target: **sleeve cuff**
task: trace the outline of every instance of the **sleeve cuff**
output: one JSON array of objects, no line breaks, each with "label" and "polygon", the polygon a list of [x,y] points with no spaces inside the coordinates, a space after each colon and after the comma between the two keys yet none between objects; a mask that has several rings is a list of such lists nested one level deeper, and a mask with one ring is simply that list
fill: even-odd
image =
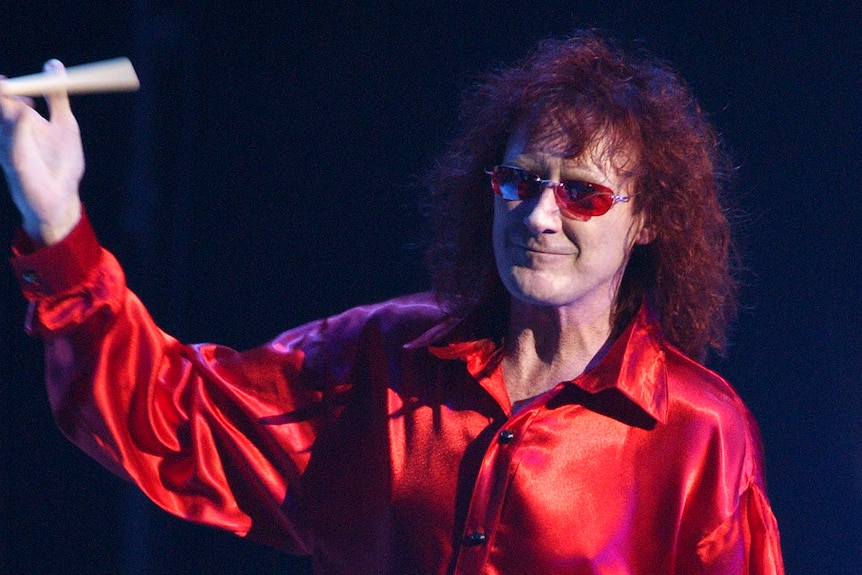
[{"label": "sleeve cuff", "polygon": [[27,299],[33,300],[66,292],[85,281],[92,269],[98,265],[102,250],[86,214],[82,213],[81,220],[68,236],[58,243],[45,247],[37,247],[24,231],[19,229],[14,241],[12,250],[14,255],[9,261]]}]

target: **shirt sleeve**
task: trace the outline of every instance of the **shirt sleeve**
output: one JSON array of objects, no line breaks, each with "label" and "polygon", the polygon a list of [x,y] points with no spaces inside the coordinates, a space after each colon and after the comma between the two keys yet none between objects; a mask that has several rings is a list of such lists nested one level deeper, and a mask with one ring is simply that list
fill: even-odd
[{"label": "shirt sleeve", "polygon": [[319,331],[319,325],[300,328],[259,349],[244,353],[213,345],[185,346],[160,330],[136,296],[126,286],[122,269],[112,255],[100,247],[86,216],[63,242],[37,250],[19,236],[11,263],[30,305],[26,329],[45,340],[46,379],[51,407],[61,430],[78,446],[116,474],[133,481],[159,506],[180,517],[247,535],[292,553],[308,553],[309,543],[297,524],[290,485],[301,476],[309,459],[313,442],[341,390],[304,380],[302,341]]},{"label": "shirt sleeve", "polygon": [[[704,575],[784,575],[784,569],[778,525],[766,495],[763,467],[763,452],[758,426],[751,413],[745,408],[745,454],[735,507],[731,514],[701,539],[696,548]],[[733,481],[728,477],[726,481],[729,486]]]},{"label": "shirt sleeve", "polygon": [[752,485],[741,496],[739,506],[734,514],[701,540],[698,550],[704,574],[715,575],[780,575],[784,573],[777,523],[763,490],[758,485]]}]

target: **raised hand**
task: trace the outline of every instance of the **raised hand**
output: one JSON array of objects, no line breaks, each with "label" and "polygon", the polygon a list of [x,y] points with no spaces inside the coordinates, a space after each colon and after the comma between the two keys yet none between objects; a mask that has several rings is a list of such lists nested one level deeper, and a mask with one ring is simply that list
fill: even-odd
[{"label": "raised hand", "polygon": [[[81,218],[81,205],[78,191],[85,164],[78,124],[71,110],[68,96],[64,91],[45,95],[48,105],[48,118],[43,117],[33,107],[33,103],[30,99],[0,95],[0,159],[13,199],[21,214],[24,230],[36,241],[48,245],[61,241],[75,226]],[[61,75],[65,74],[65,67],[57,59],[45,63],[45,72]]]}]

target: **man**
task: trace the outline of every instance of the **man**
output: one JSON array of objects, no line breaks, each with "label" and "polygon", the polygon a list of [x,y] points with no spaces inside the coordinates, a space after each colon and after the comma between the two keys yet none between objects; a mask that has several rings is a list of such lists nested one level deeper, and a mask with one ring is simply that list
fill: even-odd
[{"label": "man", "polygon": [[596,33],[583,31],[566,40],[544,42],[525,62],[489,77],[465,104],[466,126],[430,178],[435,239],[427,254],[436,290],[367,306],[287,331],[262,348],[240,352],[211,344],[185,346],[159,330],[139,300],[125,287],[121,267],[97,242],[81,207],[76,188],[84,170],[80,139],[65,94],[49,94],[50,121],[40,117],[22,101],[3,97],[3,164],[24,224],[13,265],[33,306],[27,329],[45,338],[49,395],[58,423],[72,440],[114,472],[137,483],[158,505],[181,517],[227,529],[291,552],[312,555],[316,573],[770,573],[783,573],[777,527],[766,497],[757,426],[731,386],[699,364],[710,347],[721,352],[735,303],[729,230],[719,202],[722,163],[714,135],[684,83],[672,70],[648,57],[627,53]]}]

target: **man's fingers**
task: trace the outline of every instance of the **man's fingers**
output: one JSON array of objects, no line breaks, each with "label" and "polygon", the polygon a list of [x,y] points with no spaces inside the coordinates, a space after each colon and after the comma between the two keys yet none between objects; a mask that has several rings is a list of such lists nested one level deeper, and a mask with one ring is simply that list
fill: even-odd
[{"label": "man's fingers", "polygon": [[[4,122],[14,122],[20,116],[21,110],[21,103],[32,107],[32,99],[4,95],[0,89],[0,116]],[[0,80],[7,78],[0,74]]]},{"label": "man's fingers", "polygon": [[[44,95],[47,102],[49,114],[49,119],[53,121],[66,118],[72,116],[70,103],[67,91],[64,88]],[[45,72],[54,75],[65,76],[66,72],[64,65],[58,59],[53,59],[46,62],[43,68]]]}]

